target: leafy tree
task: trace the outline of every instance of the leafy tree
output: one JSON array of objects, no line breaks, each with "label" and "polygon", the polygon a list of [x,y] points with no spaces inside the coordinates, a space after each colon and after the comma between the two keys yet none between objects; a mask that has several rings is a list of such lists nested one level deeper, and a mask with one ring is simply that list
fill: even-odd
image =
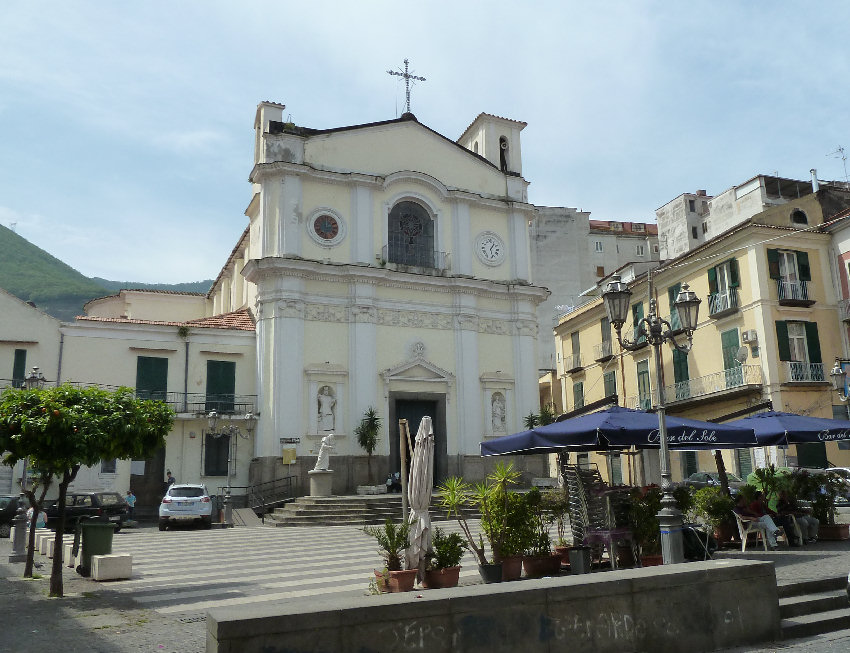
[{"label": "leafy tree", "polygon": [[367,453],[367,470],[369,482],[373,483],[371,463],[371,458],[373,453],[376,448],[382,424],[382,421],[374,408],[370,406],[365,412],[364,416],[360,423],[354,430],[358,443]]},{"label": "leafy tree", "polygon": [[10,464],[27,458],[40,479],[59,478],[59,522],[55,536],[55,548],[50,583],[50,596],[63,596],[62,569],[65,504],[68,485],[74,480],[81,466],[91,466],[104,459],[145,458],[164,443],[164,438],[173,425],[174,413],[162,402],[136,399],[133,389],[121,388],[114,391],[64,384],[59,386],[39,389],[8,389],[0,397],[0,449],[8,452],[5,461]]}]

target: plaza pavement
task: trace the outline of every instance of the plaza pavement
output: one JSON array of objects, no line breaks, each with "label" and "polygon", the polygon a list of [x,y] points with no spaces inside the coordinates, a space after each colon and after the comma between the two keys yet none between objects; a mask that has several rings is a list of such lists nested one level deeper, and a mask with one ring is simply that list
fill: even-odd
[{"label": "plaza pavement", "polygon": [[[51,560],[37,554],[42,579],[22,581],[23,564],[7,565],[10,540],[0,540],[0,652],[24,653],[48,650],[75,652],[173,651],[181,653],[203,653],[205,645],[205,614],[208,609],[324,595],[360,596],[367,593],[372,570],[381,565],[374,540],[353,526],[285,528],[259,527],[222,530],[181,530],[161,532],[154,526],[123,530],[114,537],[113,552],[133,555],[133,579],[101,584],[78,576],[73,570],[65,567],[66,599],[46,600]],[[782,548],[773,552],[750,548],[745,554],[725,548],[717,557],[742,557],[774,561],[778,583],[845,575],[850,571],[850,542],[820,542],[801,548]],[[762,648],[735,650],[739,653],[796,650],[826,652],[850,650],[850,632],[844,632]],[[480,583],[474,558],[466,553],[461,583]],[[451,531],[457,530],[456,522],[436,523]]]}]

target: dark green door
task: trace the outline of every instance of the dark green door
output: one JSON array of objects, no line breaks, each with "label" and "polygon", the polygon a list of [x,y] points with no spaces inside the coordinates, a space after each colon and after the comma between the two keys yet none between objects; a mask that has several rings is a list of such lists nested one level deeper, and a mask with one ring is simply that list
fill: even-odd
[{"label": "dark green door", "polygon": [[14,354],[12,378],[14,387],[23,387],[26,376],[26,364],[27,350],[23,349],[15,349]]},{"label": "dark green door", "polygon": [[217,361],[209,360],[207,364],[207,375],[206,412],[214,410],[222,414],[234,412],[235,390],[235,362],[227,361]]},{"label": "dark green door", "polygon": [[[440,442],[445,440],[438,432],[437,423],[437,401],[398,399],[395,403],[395,410],[396,418],[395,423],[390,430],[391,434],[390,449],[391,453],[390,458],[391,471],[396,472],[400,470],[400,457],[399,452],[400,442],[398,420],[407,419],[411,443],[415,443],[415,439],[422,417],[429,415],[432,419],[432,426],[434,430],[435,450],[435,458],[434,462],[435,468],[434,479],[436,484],[441,478],[438,473],[438,469],[442,468],[442,460],[438,466],[439,451],[445,450],[445,446],[440,447]],[[408,473],[410,468],[411,458],[411,453],[409,449],[406,453]]]},{"label": "dark green door", "polygon": [[674,349],[672,354],[675,389],[675,400],[687,399],[690,395],[688,357],[686,353]]}]

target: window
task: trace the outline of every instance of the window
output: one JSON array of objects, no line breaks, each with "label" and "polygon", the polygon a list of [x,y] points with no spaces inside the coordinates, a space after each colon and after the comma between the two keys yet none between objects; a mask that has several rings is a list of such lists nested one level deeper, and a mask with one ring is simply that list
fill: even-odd
[{"label": "window", "polygon": [[644,316],[642,303],[637,303],[632,306],[633,330],[633,340],[637,343],[646,343],[646,337],[641,332],[640,327],[641,327],[640,323]]},{"label": "window", "polygon": [[26,376],[26,362],[27,350],[23,349],[15,349],[14,354],[12,375],[13,387],[23,387]]},{"label": "window", "polygon": [[575,382],[573,385],[573,398],[574,410],[582,409],[584,405],[583,382]]},{"label": "window", "polygon": [[692,451],[682,452],[683,474],[685,478],[687,478],[698,471],[698,462],[697,453]]},{"label": "window", "polygon": [[668,302],[670,317],[670,322],[672,329],[677,330],[681,328],[681,324],[679,314],[675,307],[675,302],[681,289],[681,283],[678,283],[668,288]]},{"label": "window", "polygon": [[737,387],[743,385],[743,380],[741,363],[737,358],[737,354],[740,347],[739,335],[737,327],[729,330],[721,332],[721,351],[724,369],[726,388]]},{"label": "window", "polygon": [[137,396],[142,399],[166,400],[167,394],[168,359],[159,357],[137,356],[136,389]]},{"label": "window", "polygon": [[745,479],[753,470],[752,458],[750,449],[737,449],[735,451],[737,465],[738,477]]},{"label": "window", "polygon": [[707,233],[708,229],[708,226],[707,222],[703,221],[701,224],[702,230],[703,235]]},{"label": "window", "polygon": [[791,222],[794,224],[800,224],[804,225],[808,224],[807,215],[802,210],[796,209],[791,214]]},{"label": "window", "polygon": [[616,395],[617,391],[616,380],[616,372],[612,370],[603,374],[604,397],[608,397],[614,395]]},{"label": "window", "polygon": [[674,377],[675,399],[680,400],[687,399],[690,395],[688,359],[687,354],[678,350],[674,349],[672,356]]},{"label": "window", "polygon": [[659,251],[659,246],[658,244],[654,244],[653,247],[653,253],[656,253],[656,255]]},{"label": "window", "polygon": [[609,456],[610,466],[610,485],[621,485],[623,484],[621,456],[618,454],[613,454]]},{"label": "window", "polygon": [[650,409],[652,404],[651,395],[651,390],[648,360],[637,362],[636,368],[637,374],[638,396],[638,408],[644,410]]},{"label": "window", "polygon": [[226,435],[222,435],[214,436],[209,434],[205,434],[204,471],[204,476],[227,476],[228,472],[228,462],[230,442],[230,436]]},{"label": "window", "polygon": [[600,278],[605,276],[605,270],[604,266],[596,266],[596,276]]},{"label": "window", "polygon": [[785,300],[808,301],[807,282],[811,281],[811,272],[808,253],[800,251],[788,250],[768,249],[767,254],[769,277],[777,281],[778,287],[778,297],[780,301]]},{"label": "window", "polygon": [[504,136],[499,137],[500,153],[500,167],[502,172],[509,172],[509,165],[508,150],[509,146],[508,139]]},{"label": "window", "polygon": [[595,241],[595,250],[598,254],[603,252],[603,245],[602,241]]},{"label": "window", "polygon": [[572,354],[577,360],[580,355],[580,335],[578,331],[577,331],[570,334]]},{"label": "window", "polygon": [[827,381],[822,362],[817,323],[813,322],[789,321],[779,321],[775,323],[780,361],[788,362],[788,380],[794,382],[804,381],[809,382],[813,381],[820,382]]},{"label": "window", "polygon": [[708,270],[709,300],[709,315],[713,315],[730,309],[737,308],[738,304],[737,290],[740,284],[738,263],[736,259],[730,259]]},{"label": "window", "polygon": [[636,245],[635,250],[636,256],[641,257],[645,256],[645,247],[643,244],[640,244]]},{"label": "window", "polygon": [[612,231],[622,231],[623,229],[623,224],[620,222],[619,222],[614,221],[610,222],[610,227]]},{"label": "window", "polygon": [[478,154],[479,148],[478,141],[475,141],[473,144],[473,152],[477,154]]},{"label": "window", "polygon": [[637,233],[641,233],[645,232],[645,225],[642,223],[633,223],[632,226],[632,231]]},{"label": "window", "polygon": [[117,471],[117,459],[114,458],[109,460],[101,460],[101,473],[106,474],[115,474]]},{"label": "window", "polygon": [[689,198],[688,203],[688,210],[691,212],[695,212],[696,208],[695,200]]},{"label": "window", "polygon": [[432,268],[435,264],[434,249],[434,222],[426,209],[419,203],[412,201],[401,201],[394,206],[390,212],[388,220],[388,262],[406,265]]},{"label": "window", "polygon": [[205,411],[215,410],[222,414],[234,412],[235,392],[235,362],[208,360],[207,366],[206,404]]},{"label": "window", "polygon": [[692,226],[691,229],[693,239],[698,239],[698,231],[696,226]]}]

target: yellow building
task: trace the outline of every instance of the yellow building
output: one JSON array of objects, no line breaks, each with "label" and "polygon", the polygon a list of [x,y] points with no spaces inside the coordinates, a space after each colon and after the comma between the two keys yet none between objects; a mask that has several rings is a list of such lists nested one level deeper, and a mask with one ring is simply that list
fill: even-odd
[{"label": "yellow building", "polygon": [[[689,356],[663,344],[663,378],[657,378],[650,345],[634,351],[622,351],[608,322],[601,296],[611,278],[602,279],[596,288],[598,297],[565,316],[555,329],[559,355],[560,403],[568,413],[585,410],[584,406],[607,398],[629,408],[651,408],[659,386],[663,387],[668,413],[696,419],[726,421],[766,408],[822,417],[833,417],[833,403],[839,403],[830,385],[829,373],[833,359],[842,355],[838,300],[831,275],[831,240],[823,225],[848,206],[848,192],[824,189],[766,209],[685,254],[665,262],[652,272],[657,313],[677,329],[677,316],[670,317],[671,304],[684,282],[703,300]],[[813,466],[850,464],[850,453],[835,443],[723,451],[726,468],[745,477],[753,467],[768,464]],[[617,456],[593,456],[604,476],[615,482],[659,482],[657,451],[638,454],[631,469]],[[632,289],[632,319],[623,326],[622,337],[634,340],[634,325],[649,312],[647,273],[626,265],[619,272]],[[672,472],[674,482],[696,471],[709,471],[715,468],[712,452],[672,452]]]}]

